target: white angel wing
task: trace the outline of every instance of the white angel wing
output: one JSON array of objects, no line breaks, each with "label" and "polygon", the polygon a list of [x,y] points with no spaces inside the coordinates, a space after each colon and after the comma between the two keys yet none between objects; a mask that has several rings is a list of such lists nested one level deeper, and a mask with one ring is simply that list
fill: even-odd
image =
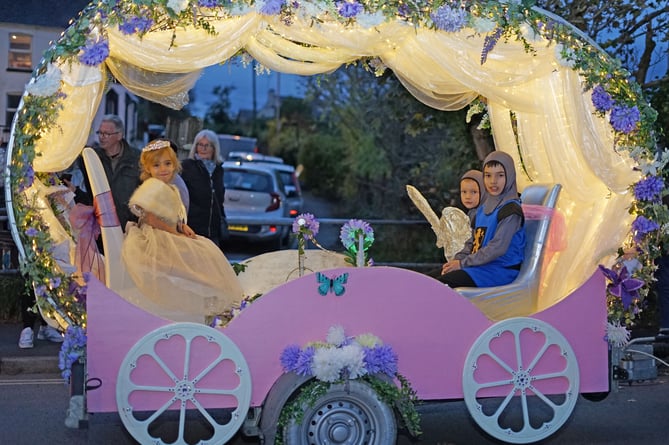
[{"label": "white angel wing", "polygon": [[432,209],[427,201],[421,193],[414,187],[408,184],[406,187],[408,195],[412,201],[425,217],[430,224],[433,230],[439,239],[439,233],[441,229],[441,224],[437,215]]},{"label": "white angel wing", "polygon": [[441,239],[443,243],[444,252],[446,259],[452,258],[457,253],[462,250],[466,242],[472,235],[471,223],[469,217],[460,209],[453,207],[447,207],[442,210],[442,215],[440,219],[441,227]]}]

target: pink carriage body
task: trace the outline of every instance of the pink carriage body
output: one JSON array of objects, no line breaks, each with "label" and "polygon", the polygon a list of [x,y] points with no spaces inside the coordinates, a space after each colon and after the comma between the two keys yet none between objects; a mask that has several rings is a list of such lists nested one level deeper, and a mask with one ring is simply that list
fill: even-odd
[{"label": "pink carriage body", "polygon": [[[467,355],[475,340],[495,323],[464,297],[435,280],[415,272],[389,267],[335,269],[322,272],[331,278],[348,272],[344,295],[338,296],[331,292],[320,296],[315,275],[311,274],[277,287],[252,304],[221,331],[239,347],[249,367],[252,385],[251,407],[261,406],[273,385],[283,373],[279,358],[284,348],[291,344],[303,345],[309,342],[323,340],[330,326],[342,325],[348,335],[372,333],[391,346],[399,356],[399,372],[408,378],[421,400],[462,399],[464,393],[462,380]],[[93,412],[111,412],[117,410],[115,391],[120,366],[130,348],[148,333],[171,322],[148,313],[126,301],[94,279],[89,285],[88,312],[88,377],[102,380],[101,388],[88,392],[88,411]],[[580,374],[579,392],[600,392],[608,390],[608,347],[605,339],[606,311],[604,279],[598,271],[589,280],[559,303],[530,317],[549,324],[560,332],[572,347]],[[163,396],[149,394],[134,405],[134,409],[154,409],[165,401]],[[149,382],[158,378],[155,367],[145,366],[134,370],[133,379]],[[183,363],[183,349],[161,351],[167,362]],[[201,370],[211,358],[204,352],[193,357],[192,368]],[[563,369],[561,354],[548,355],[548,366]],[[548,382],[541,388],[545,393],[564,390]],[[489,390],[487,396],[501,396],[498,390]],[[484,367],[476,372],[495,372]],[[483,380],[494,379],[495,375],[483,376]],[[533,349],[531,343],[523,347]]]}]

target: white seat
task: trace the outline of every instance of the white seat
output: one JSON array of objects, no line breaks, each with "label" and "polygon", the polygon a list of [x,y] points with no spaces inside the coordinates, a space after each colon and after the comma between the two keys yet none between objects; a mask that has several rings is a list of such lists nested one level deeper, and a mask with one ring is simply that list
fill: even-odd
[{"label": "white seat", "polygon": [[[529,315],[535,312],[540,283],[546,244],[552,219],[551,215],[547,214],[545,218],[525,219],[526,242],[525,257],[518,276],[513,282],[507,285],[492,287],[462,287],[455,290],[469,299],[481,309],[491,320],[499,320],[515,316],[522,316]],[[521,202],[525,205],[542,205],[549,209],[555,208],[561,189],[561,184],[554,185],[534,184],[525,188],[521,196]]]}]

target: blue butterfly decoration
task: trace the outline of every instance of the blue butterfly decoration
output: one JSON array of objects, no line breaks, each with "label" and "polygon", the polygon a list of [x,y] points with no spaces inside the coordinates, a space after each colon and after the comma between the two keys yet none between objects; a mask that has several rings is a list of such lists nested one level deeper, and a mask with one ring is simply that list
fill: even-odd
[{"label": "blue butterfly decoration", "polygon": [[344,273],[336,277],[331,278],[317,271],[316,275],[318,283],[318,291],[320,295],[325,296],[330,292],[334,292],[335,296],[340,296],[345,293],[345,289],[344,284],[346,285],[348,277],[348,273]]}]

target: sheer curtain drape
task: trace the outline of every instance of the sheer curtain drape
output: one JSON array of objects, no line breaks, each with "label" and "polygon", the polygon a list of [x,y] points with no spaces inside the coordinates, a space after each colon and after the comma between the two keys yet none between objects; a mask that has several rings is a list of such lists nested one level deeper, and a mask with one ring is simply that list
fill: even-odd
[{"label": "sheer curtain drape", "polygon": [[225,62],[243,49],[264,66],[280,72],[305,75],[331,72],[339,67],[362,57],[376,57],[395,74],[412,95],[429,106],[442,110],[460,110],[479,95],[487,99],[496,148],[512,155],[517,163],[519,190],[531,182],[557,182],[564,185],[558,208],[566,217],[569,245],[551,260],[545,280],[541,306],[548,305],[565,296],[592,274],[598,264],[610,262],[626,235],[632,219],[626,211],[632,199],[626,188],[638,178],[628,155],[614,151],[613,135],[606,120],[593,114],[590,96],[578,74],[557,61],[555,46],[544,40],[533,40],[534,52],[528,53],[519,41],[498,42],[482,65],[481,54],[485,39],[469,29],[454,33],[414,28],[399,22],[384,23],[374,27],[343,26],[335,22],[318,23],[298,18],[288,26],[279,19],[252,13],[215,22],[216,36],[198,29],[176,29],[173,47],[173,31],[152,32],[140,38],[123,34],[115,29],[107,29],[111,56],[102,67],[92,68],[66,64],[60,68],[66,73],[64,107],[59,118],[61,129],[53,130],[39,141],[34,167],[39,171],[58,171],[68,166],[80,152],[87,140],[92,119],[102,96],[108,70],[134,94],[177,108],[185,104],[187,93],[205,67]]}]

